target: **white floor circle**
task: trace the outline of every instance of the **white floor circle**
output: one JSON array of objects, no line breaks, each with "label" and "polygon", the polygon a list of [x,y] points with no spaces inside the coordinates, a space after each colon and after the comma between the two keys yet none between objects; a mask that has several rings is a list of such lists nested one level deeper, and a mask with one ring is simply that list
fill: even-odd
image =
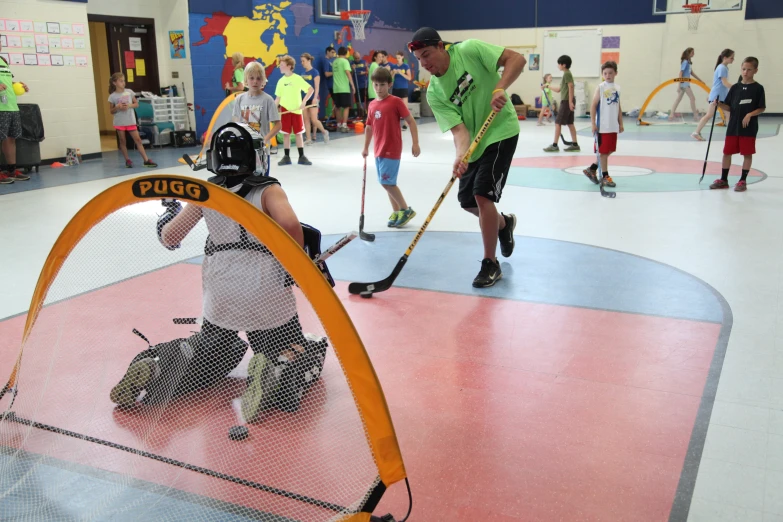
[{"label": "white floor circle", "polygon": [[[610,175],[613,177],[622,177],[641,176],[653,174],[653,170],[641,167],[625,166],[612,166],[612,161],[610,158]],[[574,174],[583,175],[583,171],[585,167],[570,167],[563,170],[569,174]]]}]

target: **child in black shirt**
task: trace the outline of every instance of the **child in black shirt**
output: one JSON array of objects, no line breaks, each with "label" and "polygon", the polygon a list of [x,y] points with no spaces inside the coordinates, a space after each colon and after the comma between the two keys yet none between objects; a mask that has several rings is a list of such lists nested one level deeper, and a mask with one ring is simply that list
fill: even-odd
[{"label": "child in black shirt", "polygon": [[728,178],[732,155],[739,153],[744,157],[741,178],[735,187],[735,191],[742,192],[747,190],[746,180],[752,163],[752,156],[755,152],[755,142],[758,131],[758,116],[765,111],[765,92],[762,85],[754,81],[754,76],[758,70],[758,59],[754,57],[748,57],[742,62],[741,82],[732,86],[724,102],[720,102],[721,108],[730,111],[730,120],[726,130],[726,135],[722,165],[722,177],[711,184],[710,189],[721,189],[729,187]]}]

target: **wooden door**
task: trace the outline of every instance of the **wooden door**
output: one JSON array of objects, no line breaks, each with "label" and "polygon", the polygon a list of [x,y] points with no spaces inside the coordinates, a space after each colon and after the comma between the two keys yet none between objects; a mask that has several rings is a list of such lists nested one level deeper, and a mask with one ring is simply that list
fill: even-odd
[{"label": "wooden door", "polygon": [[109,22],[107,28],[112,68],[114,72],[122,71],[126,78],[126,86],[135,92],[148,91],[160,95],[160,86],[158,72],[157,55],[154,23]]}]

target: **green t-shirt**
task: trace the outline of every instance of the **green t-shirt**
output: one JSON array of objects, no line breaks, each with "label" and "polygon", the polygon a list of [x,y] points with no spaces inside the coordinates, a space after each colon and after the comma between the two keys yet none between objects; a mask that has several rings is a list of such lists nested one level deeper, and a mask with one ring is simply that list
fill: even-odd
[{"label": "green t-shirt", "polygon": [[574,83],[573,74],[567,69],[564,73],[561,83],[561,101],[570,101],[569,94],[569,83]]},{"label": "green t-shirt", "polygon": [[13,77],[9,65],[0,57],[0,84],[5,85],[6,89],[4,91],[0,91],[0,112],[18,112],[17,97],[13,89]]},{"label": "green t-shirt", "polygon": [[244,71],[245,70],[237,68],[239,69],[235,69],[232,80],[232,85],[235,87],[244,82]]},{"label": "green t-shirt", "polygon": [[337,57],[332,64],[333,80],[333,93],[349,93],[351,92],[349,79],[345,72],[351,72],[351,66],[349,61],[345,58]]},{"label": "green t-shirt", "polygon": [[303,100],[302,93],[307,93],[311,86],[299,74],[292,74],[289,76],[284,76],[279,79],[275,91],[275,95],[280,98],[280,106],[290,112],[297,114],[303,113],[300,108]]},{"label": "green t-shirt", "polygon": [[374,88],[374,85],[372,80],[372,76],[374,72],[379,66],[376,62],[370,64],[368,75],[368,98],[373,99],[377,98],[377,94]]},{"label": "green t-shirt", "polygon": [[[473,140],[492,110],[490,103],[498,82],[498,62],[505,47],[489,44],[479,40],[470,39],[449,47],[450,65],[446,73],[440,77],[432,76],[427,93],[427,100],[443,133],[462,123],[466,124]],[[519,125],[516,113],[511,103],[507,102],[495,119],[471,158],[471,162],[480,158],[488,146],[519,134]]]}]

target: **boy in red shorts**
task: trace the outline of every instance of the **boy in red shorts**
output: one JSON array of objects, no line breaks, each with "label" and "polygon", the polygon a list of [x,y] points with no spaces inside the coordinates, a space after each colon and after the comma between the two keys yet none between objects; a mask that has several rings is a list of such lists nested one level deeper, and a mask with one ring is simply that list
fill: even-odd
[{"label": "boy in red shorts", "polygon": [[[303,165],[313,165],[304,155],[304,146],[302,134],[304,133],[304,123],[302,112],[307,105],[308,100],[313,96],[314,90],[302,77],[293,72],[296,64],[295,60],[289,55],[281,57],[279,67],[283,77],[279,79],[275,91],[276,98],[274,102],[282,107],[281,114],[282,132],[284,136],[284,158],[277,164],[282,166],[291,164],[290,153],[290,142],[291,134],[295,134],[295,140],[299,155],[298,164]],[[304,99],[301,93],[305,93]]]},{"label": "boy in red shorts", "polygon": [[[607,61],[602,66],[602,76],[604,80],[597,88],[592,102],[591,115],[593,135],[597,135],[598,149],[602,170],[601,184],[611,187],[617,186],[608,173],[608,157],[616,151],[617,136],[624,131],[620,101],[620,86],[614,83],[617,72],[617,64],[613,61]],[[582,172],[595,184],[599,183],[597,176],[598,164],[593,164]]]},{"label": "boy in red shorts", "polygon": [[743,192],[747,190],[746,180],[752,164],[752,157],[755,152],[755,143],[758,130],[758,116],[766,110],[764,86],[754,81],[754,77],[758,70],[758,59],[754,57],[748,57],[742,62],[741,81],[731,87],[724,103],[719,101],[722,110],[730,110],[730,120],[726,130],[721,179],[716,180],[710,185],[710,189],[724,189],[729,187],[728,178],[732,155],[740,154],[744,157],[741,177],[734,190],[738,192]]}]

